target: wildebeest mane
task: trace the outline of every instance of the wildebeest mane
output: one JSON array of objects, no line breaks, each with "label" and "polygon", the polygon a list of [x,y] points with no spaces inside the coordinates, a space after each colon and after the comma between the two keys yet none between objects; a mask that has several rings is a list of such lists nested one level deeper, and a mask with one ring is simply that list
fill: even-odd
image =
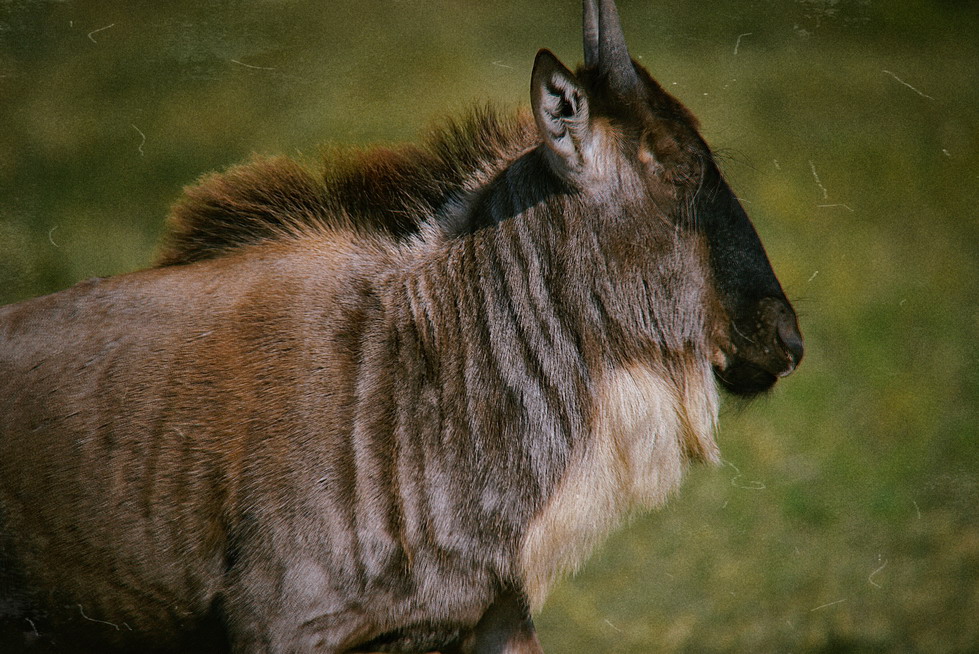
[{"label": "wildebeest mane", "polygon": [[170,212],[157,266],[168,266],[213,258],[259,242],[340,229],[381,236],[398,242],[418,232],[422,223],[438,215],[446,205],[488,181],[516,157],[539,142],[531,117],[523,112],[506,116],[486,106],[430,132],[421,145],[407,144],[366,149],[335,149],[325,153],[320,162],[310,167],[290,158],[255,156],[250,162],[207,175],[186,189]]}]

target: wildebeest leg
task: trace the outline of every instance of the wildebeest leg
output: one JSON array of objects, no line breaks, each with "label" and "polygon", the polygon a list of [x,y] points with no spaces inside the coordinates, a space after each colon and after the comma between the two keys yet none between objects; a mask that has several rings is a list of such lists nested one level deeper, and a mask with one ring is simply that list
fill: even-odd
[{"label": "wildebeest leg", "polygon": [[446,648],[442,654],[543,654],[529,611],[525,597],[520,593],[510,589],[501,593],[489,607],[471,633],[463,639],[453,648]]}]

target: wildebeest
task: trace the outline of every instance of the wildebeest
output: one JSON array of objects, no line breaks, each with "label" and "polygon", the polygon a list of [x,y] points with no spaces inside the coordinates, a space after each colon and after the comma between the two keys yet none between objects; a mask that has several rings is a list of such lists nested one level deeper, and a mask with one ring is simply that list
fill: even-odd
[{"label": "wildebeest", "polygon": [[30,646],[58,651],[418,652],[539,653],[531,616],[560,574],[572,570],[627,513],[663,502],[690,462],[718,460],[714,437],[719,385],[741,396],[762,392],[797,366],[803,352],[800,330],[753,227],[722,176],[690,113],[629,57],[613,0],[584,0],[584,64],[573,74],[546,49],[538,52],[531,79],[531,111],[508,116],[485,110],[433,133],[423,145],[339,155],[315,172],[283,158],[260,159],[201,180],[173,210],[162,255],[154,269],[78,283],[76,287],[0,309],[0,643],[6,652]]}]

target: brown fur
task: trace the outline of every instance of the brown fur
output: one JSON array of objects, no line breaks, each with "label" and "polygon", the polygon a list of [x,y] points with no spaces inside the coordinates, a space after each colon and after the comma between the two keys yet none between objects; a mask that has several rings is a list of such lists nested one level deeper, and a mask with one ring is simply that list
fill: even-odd
[{"label": "brown fur", "polygon": [[318,173],[283,158],[262,159],[201,180],[173,210],[158,268],[100,280],[0,310],[0,647],[111,651],[358,652],[540,654],[530,612],[542,604],[550,587],[627,515],[663,502],[693,461],[715,461],[716,378],[733,393],[758,394],[794,368],[803,352],[798,327],[749,220],[723,181],[689,114],[610,40],[618,32],[613,3],[586,4],[586,45],[587,66],[574,75],[545,50],[538,54],[532,79],[532,111],[506,119],[485,111],[412,147],[333,155]]},{"label": "brown fur", "polygon": [[431,132],[423,144],[368,150],[332,150],[312,169],[286,157],[256,157],[252,162],[206,176],[185,191],[185,195],[172,209],[157,265],[166,266],[212,258],[249,245],[332,228],[379,234],[399,241],[418,233],[421,224],[437,216],[452,199],[459,199],[485,184],[521,153],[540,143],[529,114],[504,117],[487,108],[472,113],[467,119]]}]

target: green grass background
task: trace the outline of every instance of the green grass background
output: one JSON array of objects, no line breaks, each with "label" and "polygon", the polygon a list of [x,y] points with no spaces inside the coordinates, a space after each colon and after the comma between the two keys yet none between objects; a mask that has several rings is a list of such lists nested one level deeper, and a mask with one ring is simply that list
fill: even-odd
[{"label": "green grass background", "polygon": [[[761,233],[778,276],[799,310],[807,342],[806,361],[769,396],[749,406],[725,405],[719,436],[726,464],[718,469],[696,469],[667,508],[637,519],[600,549],[578,576],[559,585],[538,622],[545,648],[553,652],[979,652],[979,444],[977,438],[979,300],[979,5],[970,1],[784,0],[718,2],[619,0],[633,55],[700,117],[706,138],[722,155],[724,169]],[[427,125],[486,100],[512,106],[525,103],[535,49],[547,46],[571,65],[581,59],[577,0],[502,1],[394,0],[148,2],[8,0],[0,3],[0,304],[58,290],[86,277],[119,273],[149,264],[169,204],[200,174],[241,161],[254,152],[316,156],[320,143],[358,144],[414,140]]]}]

